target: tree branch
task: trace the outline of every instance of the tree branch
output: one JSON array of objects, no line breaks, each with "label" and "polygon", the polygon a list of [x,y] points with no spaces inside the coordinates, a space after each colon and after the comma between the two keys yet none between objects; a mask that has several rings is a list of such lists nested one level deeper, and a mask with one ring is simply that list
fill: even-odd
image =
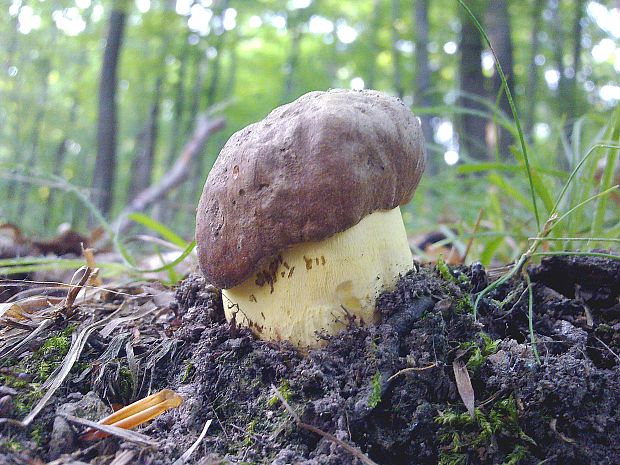
[{"label": "tree branch", "polygon": [[220,117],[211,120],[206,113],[198,118],[195,130],[190,139],[184,147],[180,156],[175,162],[167,174],[164,175],[158,183],[150,186],[142,191],[126,206],[112,226],[114,231],[123,232],[128,228],[129,224],[127,216],[132,213],[142,211],[154,204],[163,199],[169,191],[179,186],[188,177],[192,160],[202,151],[210,136],[224,128],[226,123],[224,118]]}]

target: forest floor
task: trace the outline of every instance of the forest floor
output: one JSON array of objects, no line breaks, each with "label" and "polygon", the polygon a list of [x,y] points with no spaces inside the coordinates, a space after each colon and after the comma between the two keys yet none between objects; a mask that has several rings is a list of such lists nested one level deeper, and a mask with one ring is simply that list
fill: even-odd
[{"label": "forest floor", "polygon": [[[171,291],[155,283],[134,284],[99,294],[82,303],[77,301],[51,316],[13,315],[12,334],[49,320],[45,332],[21,344],[20,349],[2,357],[0,377],[0,416],[22,420],[37,404],[80,337],[86,341],[59,388],[28,427],[18,427],[15,422],[0,424],[0,464],[26,463],[171,464],[194,444],[208,420],[213,420],[190,459],[174,463],[226,464],[323,465],[374,463],[382,465],[427,464],[620,464],[620,261],[601,258],[553,256],[527,268],[531,280],[534,346],[529,327],[529,288],[521,275],[484,296],[474,319],[471,296],[485,287],[490,278],[481,266],[447,268],[425,265],[403,277],[395,291],[382,295],[377,305],[383,317],[380,326],[358,327],[353,321],[347,331],[325,340],[325,347],[302,353],[286,344],[258,341],[246,330],[225,323],[220,294],[195,273]],[[110,407],[123,405],[162,389],[172,389],[185,401],[137,430],[148,437],[147,442],[115,437],[86,441],[83,427],[67,420],[66,414],[97,421],[111,412]]]}]

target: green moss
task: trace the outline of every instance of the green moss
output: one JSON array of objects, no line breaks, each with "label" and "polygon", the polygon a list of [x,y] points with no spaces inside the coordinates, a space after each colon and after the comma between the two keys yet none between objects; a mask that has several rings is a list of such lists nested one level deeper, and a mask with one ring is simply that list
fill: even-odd
[{"label": "green moss", "polygon": [[21,391],[13,400],[13,404],[16,415],[21,418],[29,413],[36,402],[40,400],[44,393],[40,388],[40,384],[34,383],[28,386],[28,389]]},{"label": "green moss", "polygon": [[44,360],[37,366],[37,377],[40,381],[44,382],[51,374],[55,369],[58,364],[54,362]]},{"label": "green moss", "polygon": [[0,375],[0,385],[2,385],[16,389],[22,389],[27,387],[29,382],[9,375]]},{"label": "green moss", "polygon": [[184,373],[181,379],[181,383],[184,384],[188,382],[193,375],[195,370],[194,369],[194,365],[191,361],[187,361],[185,367]]},{"label": "green moss", "polygon": [[252,436],[256,428],[257,424],[257,420],[253,420],[248,423],[248,424],[246,428],[247,429],[247,433],[243,441],[243,445],[246,447],[250,447],[254,442],[253,438]]},{"label": "green moss", "polygon": [[39,354],[43,356],[46,360],[61,360],[67,353],[70,347],[70,340],[69,336],[63,335],[62,333],[56,336],[48,338],[43,345],[39,350]]},{"label": "green moss", "polygon": [[120,391],[120,395],[123,400],[129,401],[132,395],[134,383],[133,377],[130,369],[126,366],[121,366],[118,372],[118,384]]},{"label": "green moss", "polygon": [[11,437],[8,437],[0,442],[1,445],[11,452],[19,452],[23,450],[24,448],[22,444],[15,438]]},{"label": "green moss", "polygon": [[[286,380],[282,380],[278,388],[279,392],[286,401],[289,402],[291,397],[292,397],[292,393],[289,382]],[[279,402],[278,396],[274,395],[269,399],[267,403],[268,407],[272,407],[276,406]]]},{"label": "green moss", "polygon": [[489,356],[496,353],[500,340],[493,340],[490,336],[483,332],[479,332],[480,341],[470,341],[462,343],[460,347],[462,350],[470,352],[470,355],[467,364],[469,371],[473,373],[479,369],[485,363]]},{"label": "green moss", "polygon": [[528,455],[527,444],[534,444],[533,440],[522,431],[518,421],[518,414],[515,399],[511,396],[496,402],[488,414],[477,408],[473,418],[466,412],[458,413],[453,410],[447,410],[439,414],[434,421],[440,425],[438,437],[441,445],[440,449],[439,464],[444,465],[455,465],[468,462],[468,453],[474,453],[479,448],[484,447],[488,448],[495,443],[498,436],[510,438],[510,442],[514,444],[514,448],[504,458],[504,465],[516,465]]},{"label": "green moss", "polygon": [[470,297],[469,296],[465,296],[457,300],[457,301],[455,306],[457,315],[458,314],[471,313],[473,313],[473,305]]},{"label": "green moss", "polygon": [[457,279],[453,276],[448,266],[444,261],[442,255],[439,255],[437,259],[437,263],[436,265],[439,272],[442,277],[445,281],[453,283],[457,283]]},{"label": "green moss", "polygon": [[371,379],[371,385],[372,389],[370,397],[367,405],[371,408],[375,408],[379,404],[381,400],[382,378],[381,372],[377,371]]},{"label": "green moss", "polygon": [[31,430],[30,436],[32,440],[37,446],[38,447],[42,447],[43,443],[43,428],[41,424],[35,426],[32,431]]}]

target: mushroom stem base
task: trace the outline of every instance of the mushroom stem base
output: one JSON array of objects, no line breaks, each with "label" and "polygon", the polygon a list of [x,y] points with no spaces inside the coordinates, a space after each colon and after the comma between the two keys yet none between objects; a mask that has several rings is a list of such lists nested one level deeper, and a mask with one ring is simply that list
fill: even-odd
[{"label": "mushroom stem base", "polygon": [[238,325],[250,327],[259,338],[270,340],[287,340],[298,346],[316,346],[321,344],[316,332],[335,334],[346,327],[352,317],[356,324],[366,325],[378,321],[378,315],[375,309],[375,301],[382,292],[393,289],[400,276],[412,268],[412,256],[399,207],[392,210],[374,212],[349,229],[319,242],[298,244],[282,252],[268,267],[239,285],[223,291],[225,313],[229,322],[234,318]]}]

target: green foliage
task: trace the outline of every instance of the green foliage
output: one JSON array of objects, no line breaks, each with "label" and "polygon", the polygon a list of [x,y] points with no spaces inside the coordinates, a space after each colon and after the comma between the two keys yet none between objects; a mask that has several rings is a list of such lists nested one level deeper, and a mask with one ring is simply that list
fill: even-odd
[{"label": "green foliage", "polygon": [[185,364],[185,368],[181,381],[182,384],[186,384],[190,379],[193,375],[195,371],[193,362],[187,361]]},{"label": "green foliage", "polygon": [[487,415],[480,409],[476,407],[473,419],[468,412],[457,413],[453,410],[447,410],[439,413],[434,421],[440,426],[439,433],[439,440],[442,445],[439,460],[440,465],[464,464],[469,462],[469,454],[474,454],[478,448],[483,447],[489,448],[500,435],[509,439],[508,443],[514,444],[513,449],[508,452],[504,459],[504,464],[515,464],[527,456],[527,444],[534,444],[532,439],[523,432],[519,424],[517,407],[514,398],[510,396],[495,403]]},{"label": "green foliage", "polygon": [[[394,93],[399,72],[404,101],[418,114],[452,124],[461,140],[458,121],[465,115],[477,115],[507,131],[515,143],[508,153],[500,153],[497,145],[488,149],[497,156],[475,161],[462,152],[460,163],[452,168],[441,161],[446,147],[428,140],[430,176],[425,176],[412,203],[402,208],[409,232],[434,231],[442,223],[457,231],[448,242],[461,250],[470,238],[474,239],[468,258],[488,265],[516,261],[541,229],[570,173],[593,147],[598,147],[569,186],[557,213],[572,212],[548,235],[548,247],[551,252],[584,248],[583,238],[598,238],[584,246],[592,248],[609,246],[604,240],[620,236],[616,202],[610,200],[618,158],[620,109],[615,101],[600,99],[600,89],[616,79],[614,56],[603,62],[592,60],[591,49],[609,35],[589,12],[583,15],[583,33],[591,39],[581,55],[584,74],[573,81],[576,106],[571,115],[565,115],[563,85],[556,91],[547,86],[542,74],[554,68],[558,37],[539,43],[538,56],[547,59],[545,66],[532,66],[531,40],[534,26],[529,9],[509,9],[514,52],[514,95],[505,83],[500,94],[476,99],[477,108],[465,107],[457,97],[473,98],[456,89],[460,54],[447,53],[449,43],[457,44],[466,6],[482,21],[487,3],[443,0],[429,3],[429,58],[432,87],[419,94],[414,84],[419,66],[419,28],[407,2],[399,0],[400,18],[390,19],[388,0],[310,2],[306,7],[283,1],[232,1],[227,5],[236,16],[226,28],[217,25],[221,1],[203,9],[212,18],[199,33],[187,13],[177,12],[162,0],[153,0],[141,11],[129,1],[127,27],[119,69],[118,167],[112,220],[127,204],[133,161],[144,144],[142,137],[156,95],[156,82],[161,80],[160,108],[152,181],[165,177],[192,132],[197,113],[219,103],[227,128],[213,137],[191,169],[190,179],[155,210],[130,215],[133,232],[152,234],[184,252],[170,264],[157,247],[147,249],[143,242],[132,251],[124,239],[117,237],[90,201],[96,143],[97,101],[102,46],[112,2],[93,0],[87,7],[71,7],[84,29],[73,33],[58,27],[58,17],[67,13],[55,2],[9,2],[0,16],[0,58],[8,70],[0,79],[0,96],[5,103],[0,111],[0,194],[10,201],[0,205],[0,222],[15,221],[29,234],[50,236],[57,225],[66,222],[81,230],[94,222],[103,225],[126,261],[125,266],[101,264],[104,275],[127,273],[142,275],[135,256],[148,251],[160,254],[162,263],[155,271],[166,271],[171,284],[180,278],[176,266],[191,253],[195,207],[201,186],[220,148],[234,131],[265,116],[271,109],[308,91],[351,86],[362,78],[367,86]],[[77,266],[75,261],[0,261],[0,274]],[[547,33],[574,23],[575,8],[562,3],[556,19],[542,18],[539,28]],[[532,121],[522,126],[515,109],[527,109],[534,98]],[[28,8],[41,22],[36,28],[21,23]],[[510,97],[510,116],[497,107],[502,94]],[[532,68],[540,84],[532,96],[529,87]],[[482,23],[477,24],[486,40],[485,53],[493,52]],[[487,79],[504,71],[484,69]],[[354,31],[351,41],[342,39],[344,30]],[[474,233],[474,223],[482,210],[482,223]],[[560,51],[570,49],[568,42],[559,44]],[[325,31],[312,29],[321,20]],[[576,207],[590,198],[589,208]]]},{"label": "green foliage", "polygon": [[440,255],[437,260],[437,264],[436,265],[439,272],[442,277],[445,281],[456,283],[457,279],[453,276],[449,268],[445,262],[442,256]]},{"label": "green foliage", "polygon": [[43,345],[39,351],[42,356],[47,359],[52,359],[56,361],[61,360],[65,356],[68,351],[70,347],[70,340],[68,336],[64,334],[58,334],[60,335],[47,338]]},{"label": "green foliage", "polygon": [[495,354],[501,341],[499,340],[494,340],[487,334],[483,332],[479,332],[480,340],[478,341],[471,341],[465,342],[460,345],[461,350],[463,350],[469,353],[469,357],[467,362],[467,366],[470,372],[475,372],[484,364],[489,356]]},{"label": "green foliage", "polygon": [[37,424],[32,430],[30,434],[31,440],[35,443],[37,447],[42,447],[43,443],[44,430],[42,424]]},{"label": "green foliage", "polygon": [[371,393],[368,402],[368,406],[372,409],[376,407],[380,403],[381,399],[382,381],[382,375],[378,370],[371,379]]},{"label": "green foliage", "polygon": [[[282,380],[279,386],[278,385],[278,390],[281,395],[285,401],[289,402],[292,396],[292,391],[288,380]],[[268,407],[272,407],[276,406],[280,402],[278,397],[275,395],[269,399],[267,403]]]}]

